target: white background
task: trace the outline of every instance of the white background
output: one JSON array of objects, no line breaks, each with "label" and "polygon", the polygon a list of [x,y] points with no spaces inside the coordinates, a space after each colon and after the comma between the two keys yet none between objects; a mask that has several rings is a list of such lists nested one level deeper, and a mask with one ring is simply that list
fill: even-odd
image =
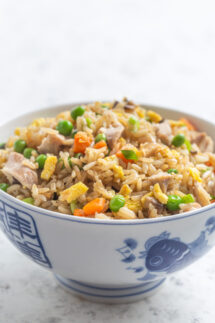
[{"label": "white background", "polygon": [[[182,0],[178,1],[158,0],[145,1],[141,0],[80,0],[74,1],[58,0],[0,0],[0,123],[31,110],[47,106],[81,100],[108,99],[120,99],[125,96],[138,101],[172,107],[215,120],[215,17],[215,1]],[[50,274],[21,256],[0,233],[0,323],[23,323],[94,322],[98,323],[107,322],[187,323],[214,322],[215,312],[214,304],[215,282],[214,250],[194,265],[171,278],[157,295],[143,302],[129,305],[112,306],[93,304],[76,299],[60,288]]]}]

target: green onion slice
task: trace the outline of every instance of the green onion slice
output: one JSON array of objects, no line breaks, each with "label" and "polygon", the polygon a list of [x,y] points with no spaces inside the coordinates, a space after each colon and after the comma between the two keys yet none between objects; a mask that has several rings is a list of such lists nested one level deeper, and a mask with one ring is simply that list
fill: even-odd
[{"label": "green onion slice", "polygon": [[191,151],[192,147],[192,146],[189,140],[187,139],[185,139],[185,142],[184,142],[189,152]]},{"label": "green onion slice", "polygon": [[138,157],[135,151],[131,150],[121,150],[122,153],[125,158],[129,160],[138,160]]}]

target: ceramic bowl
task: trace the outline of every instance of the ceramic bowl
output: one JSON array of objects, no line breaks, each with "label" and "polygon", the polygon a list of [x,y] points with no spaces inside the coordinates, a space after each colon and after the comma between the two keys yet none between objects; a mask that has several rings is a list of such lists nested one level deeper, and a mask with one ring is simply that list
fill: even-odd
[{"label": "ceramic bowl", "polygon": [[[116,303],[136,301],[157,291],[169,274],[181,270],[203,256],[215,243],[215,204],[193,211],[182,214],[160,218],[136,220],[105,220],[85,218],[61,214],[36,207],[22,202],[0,190],[0,226],[2,230],[14,246],[31,260],[51,271],[60,284],[73,293],[93,301],[100,302]],[[34,119],[40,117],[54,116],[65,109],[72,109],[75,105],[64,105],[30,113],[15,119],[0,127],[0,142],[6,140],[16,127],[25,126]],[[177,119],[184,116],[191,120],[199,129],[204,130],[215,140],[215,127],[212,123],[190,115],[172,110],[144,105],[145,107],[158,111],[165,117],[172,119]]]}]

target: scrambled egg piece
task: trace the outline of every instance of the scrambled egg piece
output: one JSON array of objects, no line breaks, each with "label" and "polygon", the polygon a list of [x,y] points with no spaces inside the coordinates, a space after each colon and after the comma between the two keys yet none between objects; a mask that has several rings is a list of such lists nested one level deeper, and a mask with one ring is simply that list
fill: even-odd
[{"label": "scrambled egg piece", "polygon": [[108,162],[112,162],[113,161],[117,162],[118,161],[116,155],[112,155],[112,156],[105,157],[104,160]]},{"label": "scrambled egg piece", "polygon": [[65,200],[69,203],[70,203],[75,200],[83,194],[87,192],[88,191],[88,187],[83,183],[82,182],[78,182],[67,189],[61,192],[60,195],[60,199],[61,201],[65,201]]},{"label": "scrambled egg piece", "polygon": [[181,127],[185,125],[182,121],[178,120],[180,121],[170,120],[168,120],[171,127]]},{"label": "scrambled egg piece", "polygon": [[135,200],[128,199],[125,204],[126,207],[131,210],[135,212],[137,212],[142,209],[142,206],[140,201],[139,200],[137,201],[133,201]]},{"label": "scrambled egg piece", "polygon": [[125,139],[121,137],[119,140],[119,143],[122,145],[120,146],[124,146],[126,144],[126,140]]},{"label": "scrambled egg piece", "polygon": [[151,110],[150,109],[147,113],[147,114],[152,121],[157,123],[161,121],[162,119],[162,117],[157,113]]},{"label": "scrambled egg piece", "polygon": [[142,206],[144,207],[144,204],[147,197],[152,197],[153,196],[153,192],[148,192],[150,193],[145,194],[141,199]]},{"label": "scrambled egg piece", "polygon": [[126,184],[122,185],[122,186],[119,193],[120,194],[126,197],[129,196],[132,191],[130,187]]},{"label": "scrambled egg piece", "polygon": [[39,127],[44,125],[45,123],[45,119],[43,118],[37,118],[39,119],[35,119],[31,124],[31,126]]},{"label": "scrambled egg piece", "polygon": [[193,179],[199,182],[202,182],[202,179],[201,179],[199,170],[197,168],[193,167],[194,168],[189,168],[190,175],[191,175]]},{"label": "scrambled egg piece", "polygon": [[50,156],[46,159],[45,163],[44,168],[41,174],[41,178],[45,180],[49,180],[53,174],[54,173],[57,162],[57,157],[55,156]]},{"label": "scrambled egg piece", "polygon": [[115,164],[113,167],[114,177],[117,178],[122,179],[124,178],[124,174],[123,169],[122,167]]},{"label": "scrambled egg piece", "polygon": [[138,106],[135,110],[135,111],[140,118],[144,118],[145,116],[145,111],[139,107]]},{"label": "scrambled egg piece", "polygon": [[14,134],[18,136],[20,136],[21,133],[20,128],[16,128],[14,131]]},{"label": "scrambled egg piece", "polygon": [[162,192],[162,191],[159,184],[157,183],[156,183],[153,188],[153,192],[154,196],[160,203],[165,204],[166,204],[168,200],[168,196]]}]

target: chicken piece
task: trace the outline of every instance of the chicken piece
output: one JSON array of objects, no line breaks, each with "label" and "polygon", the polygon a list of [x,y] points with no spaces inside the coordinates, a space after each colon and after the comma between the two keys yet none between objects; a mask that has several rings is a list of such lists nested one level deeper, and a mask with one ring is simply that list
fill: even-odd
[{"label": "chicken piece", "polygon": [[203,132],[192,131],[191,134],[191,143],[196,143],[199,148],[201,152],[213,152],[214,146],[212,139],[207,134]]},{"label": "chicken piece", "polygon": [[197,182],[196,184],[195,182],[194,189],[194,194],[198,202],[203,206],[209,205],[210,203],[211,198],[209,194],[207,192],[203,187],[202,184]]},{"label": "chicken piece", "polygon": [[[114,149],[113,148],[118,140],[121,136],[124,130],[124,126],[118,121],[116,114],[109,110],[108,110],[104,112],[103,116],[99,119],[97,131],[100,133],[104,133],[106,136],[108,145],[110,149]],[[106,127],[102,127],[102,123],[103,125],[105,121]]]},{"label": "chicken piece", "polygon": [[144,157],[150,157],[155,156],[159,153],[163,154],[164,152],[165,154],[165,155],[169,152],[169,148],[165,146],[162,144],[152,142],[152,143],[147,142],[142,146],[142,150],[144,154]]},{"label": "chicken piece", "polygon": [[195,202],[194,203],[180,204],[179,206],[181,211],[184,212],[192,211],[197,209],[201,208],[201,205],[199,203]]},{"label": "chicken piece", "polygon": [[24,156],[18,153],[14,152],[10,153],[10,154],[7,162],[3,168],[2,171],[6,176],[11,176],[16,179],[16,180],[22,184],[22,186],[26,187],[30,189],[32,188],[33,184],[37,184],[38,182],[38,177],[36,171],[33,170],[24,165],[23,166],[23,161],[25,161],[25,160]]},{"label": "chicken piece", "polygon": [[157,183],[158,183],[162,191],[165,192],[167,191],[167,188],[170,181],[173,180],[174,177],[170,174],[164,172],[160,172],[156,174],[155,174],[150,177],[147,178],[143,183],[143,187],[146,188],[148,186],[153,185]]},{"label": "chicken piece", "polygon": [[173,137],[172,132],[172,130],[170,126],[168,121],[166,120],[164,120],[164,121],[155,125],[154,128],[156,132],[157,137],[165,144],[168,145],[170,145],[171,142]]},{"label": "chicken piece", "polygon": [[124,130],[124,128],[119,122],[115,127],[111,126],[110,128],[101,128],[100,131],[104,133],[107,139],[107,142],[110,149],[113,149],[116,143],[121,136]]},{"label": "chicken piece", "polygon": [[52,154],[57,155],[59,151],[61,146],[67,145],[71,145],[71,141],[69,140],[67,141],[62,135],[55,133],[50,133],[44,138],[43,138],[42,142],[38,148],[37,148],[40,153],[44,153],[45,154],[49,153]]},{"label": "chicken piece", "polygon": [[163,210],[163,205],[153,197],[151,196],[147,196],[145,200],[144,205],[143,207],[147,209],[149,207],[149,203],[153,204],[154,207],[161,210],[162,208]]},{"label": "chicken piece", "polygon": [[145,133],[144,133],[140,136],[135,136],[135,134],[132,134],[139,143],[156,143],[156,139],[154,135],[148,132],[147,132]]},{"label": "chicken piece", "polygon": [[144,209],[147,209],[148,211],[148,216],[149,218],[158,217],[156,216],[161,215],[164,210],[164,206],[153,197],[147,196],[144,203]]}]

